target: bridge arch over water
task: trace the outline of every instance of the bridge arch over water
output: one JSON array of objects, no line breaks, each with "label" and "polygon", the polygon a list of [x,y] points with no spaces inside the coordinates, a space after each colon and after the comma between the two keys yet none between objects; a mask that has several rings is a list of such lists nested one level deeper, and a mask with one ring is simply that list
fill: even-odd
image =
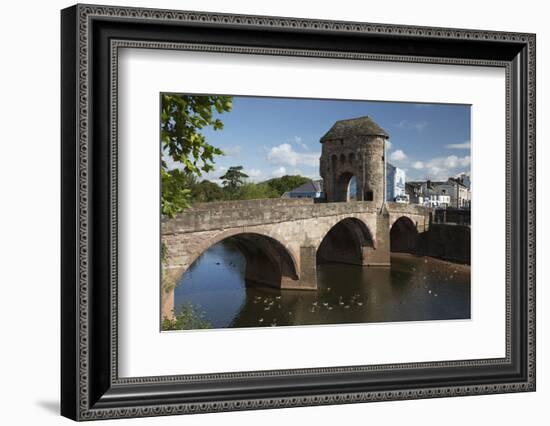
[{"label": "bridge arch over water", "polygon": [[[211,247],[219,243],[224,242],[234,245],[243,255],[247,264],[247,279],[276,287],[281,287],[281,281],[286,279],[297,280],[298,274],[297,257],[291,248],[287,247],[273,235],[257,230],[253,232],[248,232],[238,229],[223,230],[207,239],[201,241],[190,252],[188,260],[189,266],[180,270],[180,276],[206,251]],[[265,272],[264,277],[255,272]],[[250,266],[250,275],[248,272]]]},{"label": "bridge arch over water", "polygon": [[[296,257],[281,242],[265,234],[229,231],[229,233],[223,232],[215,238],[213,242],[207,249],[218,243],[224,242],[232,245],[238,249],[244,257],[246,263],[245,276],[246,283],[255,283],[275,287],[285,287],[284,281],[298,281]],[[207,250],[202,250],[197,258],[205,252]]]},{"label": "bridge arch over water", "polygon": [[173,305],[173,290],[180,277],[203,252],[220,241],[229,241],[236,245],[243,254],[247,262],[246,278],[251,281],[287,289],[313,290],[317,288],[316,266],[319,254],[320,259],[371,266],[390,266],[390,228],[403,216],[409,218],[419,232],[427,231],[429,220],[429,209],[417,206],[388,203],[381,210],[374,202],[360,201],[344,203],[315,203],[310,199],[269,199],[198,204],[173,219],[164,219],[161,224],[162,239],[165,249],[163,267],[162,316],[169,316]]},{"label": "bridge arch over water", "polygon": [[395,252],[411,252],[415,249],[418,232],[417,226],[409,216],[401,216],[392,223],[390,230],[390,251]]},{"label": "bridge arch over water", "polygon": [[323,238],[318,246],[316,257],[318,263],[333,262],[362,265],[366,263],[367,249],[375,249],[375,241],[370,230],[365,222],[355,217],[347,217],[339,221],[330,228]]}]

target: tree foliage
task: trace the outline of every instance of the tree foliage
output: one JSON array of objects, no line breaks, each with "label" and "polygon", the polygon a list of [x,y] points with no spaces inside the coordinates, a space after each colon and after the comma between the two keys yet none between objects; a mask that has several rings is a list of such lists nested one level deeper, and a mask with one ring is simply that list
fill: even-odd
[{"label": "tree foliage", "polygon": [[209,202],[220,201],[226,199],[227,197],[224,191],[220,186],[213,182],[207,180],[203,180],[203,181],[191,187],[192,202]]},{"label": "tree foliage", "polygon": [[233,199],[242,200],[258,199],[269,198],[278,198],[279,196],[275,190],[265,183],[245,183],[241,185],[233,195]]},{"label": "tree foliage", "polygon": [[235,193],[239,187],[244,183],[246,178],[249,176],[243,172],[243,166],[233,166],[228,169],[224,175],[219,178],[222,179],[222,183],[225,189],[226,189],[231,193]]},{"label": "tree foliage", "polygon": [[196,307],[190,303],[185,303],[182,307],[180,311],[176,314],[174,319],[164,318],[162,322],[162,331],[180,330],[203,329],[211,328],[212,326],[204,317],[204,313],[198,311],[197,307]]},{"label": "tree foliage", "polygon": [[[310,181],[310,179],[298,175],[294,176],[285,176],[258,183],[251,182],[247,182],[243,176],[239,183],[235,183],[234,189],[229,190],[229,185],[222,187],[216,183],[206,180],[199,182],[197,178],[193,175],[177,171],[171,171],[170,173],[175,175],[173,180],[166,186],[166,191],[171,191],[173,183],[176,191],[180,186],[188,189],[188,196],[187,201],[191,203],[200,202],[211,202],[229,200],[243,200],[273,198],[278,198],[285,192],[292,190],[306,182]],[[235,169],[242,170],[242,167],[238,166]],[[178,194],[174,194],[169,197],[174,197]],[[167,203],[167,207],[172,206]]]},{"label": "tree foliage", "polygon": [[[173,217],[176,213],[189,206],[190,198],[190,192],[188,187],[182,186],[177,190],[177,183],[183,183],[183,176],[201,176],[203,172],[213,171],[214,156],[224,154],[221,150],[208,143],[201,130],[208,127],[218,130],[223,129],[223,122],[216,116],[232,109],[232,96],[203,96],[168,94],[163,94],[161,98],[161,141],[163,156],[161,163],[162,197],[162,214]],[[172,169],[180,169],[180,173],[171,173]],[[167,158],[171,160],[172,165],[167,162]]]},{"label": "tree foliage", "polygon": [[266,181],[265,183],[275,190],[278,196],[282,196],[286,192],[290,191],[312,180],[308,178],[298,175],[286,175],[279,178],[274,178]]},{"label": "tree foliage", "polygon": [[191,198],[191,188],[195,183],[194,175],[182,171],[178,169],[164,171],[161,175],[161,179],[162,191],[161,198],[162,214],[170,217],[174,217],[181,210],[190,206]]}]

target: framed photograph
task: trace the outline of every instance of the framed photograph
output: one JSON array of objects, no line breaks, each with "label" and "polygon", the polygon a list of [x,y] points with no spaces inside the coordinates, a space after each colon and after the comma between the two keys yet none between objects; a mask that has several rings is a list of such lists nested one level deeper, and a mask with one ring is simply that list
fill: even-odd
[{"label": "framed photograph", "polygon": [[62,369],[61,414],[74,420],[86,420],[514,392],[535,391],[535,38],[534,34],[85,5],[76,5],[61,11],[62,85]]}]

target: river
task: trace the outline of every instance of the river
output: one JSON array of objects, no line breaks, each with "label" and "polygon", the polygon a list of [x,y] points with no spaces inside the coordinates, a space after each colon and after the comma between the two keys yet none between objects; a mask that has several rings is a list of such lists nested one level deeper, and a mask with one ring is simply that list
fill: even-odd
[{"label": "river", "polygon": [[180,313],[183,307],[191,308],[211,328],[277,326],[435,320],[470,319],[470,267],[437,259],[402,253],[391,253],[391,267],[365,267],[341,264],[318,264],[317,269],[318,291],[283,290],[266,287],[246,286],[244,279],[245,260],[239,251],[229,244],[221,242],[208,249],[184,274],[175,290],[175,311]]}]

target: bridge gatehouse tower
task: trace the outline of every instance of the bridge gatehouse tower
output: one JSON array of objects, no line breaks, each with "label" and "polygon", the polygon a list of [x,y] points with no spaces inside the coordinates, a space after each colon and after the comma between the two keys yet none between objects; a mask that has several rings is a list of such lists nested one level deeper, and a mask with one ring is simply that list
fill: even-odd
[{"label": "bridge gatehouse tower", "polygon": [[384,202],[385,184],[385,142],[390,135],[368,116],[355,118],[336,121],[330,129],[320,140],[322,147],[322,152],[320,160],[320,174],[323,179],[324,189],[327,202],[343,202],[352,200],[363,201],[373,201],[377,209],[381,208]]}]

